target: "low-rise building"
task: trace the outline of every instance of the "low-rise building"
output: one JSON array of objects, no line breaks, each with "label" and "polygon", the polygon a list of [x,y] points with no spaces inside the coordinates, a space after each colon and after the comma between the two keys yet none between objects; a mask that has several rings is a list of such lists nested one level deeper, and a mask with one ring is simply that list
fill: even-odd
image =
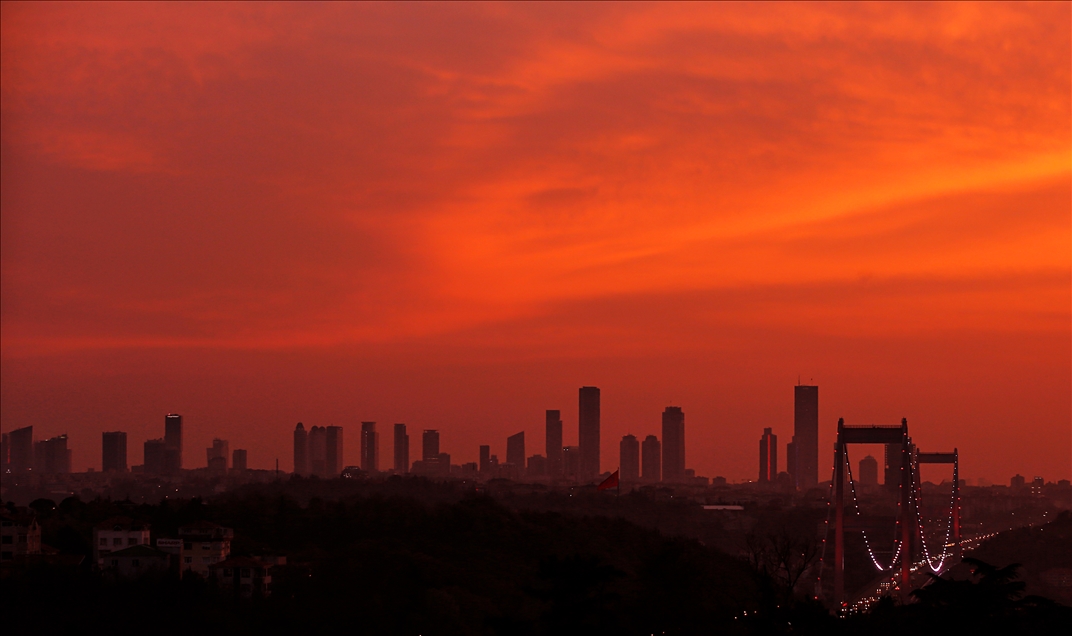
[{"label": "low-rise building", "polygon": [[223,527],[208,521],[198,521],[179,528],[179,538],[183,541],[181,571],[190,570],[207,578],[210,573],[209,566],[222,562],[230,556],[230,545],[234,535],[232,529]]},{"label": "low-rise building", "polygon": [[137,545],[150,546],[150,524],[139,522],[127,517],[114,517],[95,526],[93,533],[93,558],[98,567],[104,567],[103,559],[113,552]]},{"label": "low-rise building", "polygon": [[259,559],[248,557],[232,557],[210,566],[210,571],[217,581],[221,591],[230,592],[240,597],[267,596],[271,594],[271,571],[272,565]]},{"label": "low-rise building", "polygon": [[5,512],[0,514],[0,561],[11,562],[22,557],[41,553],[41,529],[33,513],[11,513]]},{"label": "low-rise building", "polygon": [[163,573],[168,571],[172,555],[149,546],[141,544],[111,552],[102,558],[101,569],[107,575],[120,579],[136,579],[151,573]]}]

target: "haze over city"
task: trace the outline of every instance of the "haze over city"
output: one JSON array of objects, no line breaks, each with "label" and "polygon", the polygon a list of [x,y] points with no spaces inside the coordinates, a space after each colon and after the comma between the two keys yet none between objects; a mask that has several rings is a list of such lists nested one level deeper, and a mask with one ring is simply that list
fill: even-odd
[{"label": "haze over city", "polygon": [[75,471],[99,466],[102,431],[128,431],[132,465],[169,412],[182,413],[191,458],[218,436],[249,452],[250,467],[291,469],[294,424],[346,428],[345,465],[361,465],[357,435],[362,420],[440,430],[442,447],[459,463],[475,462],[482,443],[504,456],[506,436],[525,430],[533,446],[542,444],[545,409],[561,410],[566,444],[577,444],[577,388],[594,385],[602,391],[602,470],[614,470],[621,436],[658,433],[664,407],[680,406],[686,415],[689,467],[708,477],[756,479],[756,442],[766,427],[787,441],[792,433],[794,385],[819,385],[820,473],[828,470],[837,422],[896,425],[906,417],[918,442],[933,450],[959,449],[961,477],[1004,483],[1015,473],[1058,481],[1072,476],[1072,129],[1069,4],[640,5],[73,5],[2,4],[2,314],[0,409],[3,432],[31,425],[39,438],[68,433]]}]

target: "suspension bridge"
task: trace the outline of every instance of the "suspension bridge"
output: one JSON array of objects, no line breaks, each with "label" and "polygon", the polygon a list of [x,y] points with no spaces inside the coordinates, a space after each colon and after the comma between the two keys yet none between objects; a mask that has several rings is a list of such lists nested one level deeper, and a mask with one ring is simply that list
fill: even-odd
[{"label": "suspension bridge", "polygon": [[[823,594],[824,576],[833,577],[833,602],[838,611],[849,610],[845,589],[846,531],[859,531],[862,535],[864,551],[877,575],[871,599],[881,594],[899,593],[902,601],[908,600],[913,573],[929,571],[940,575],[949,564],[959,563],[963,544],[961,536],[958,452],[922,452],[912,443],[906,418],[898,425],[848,426],[839,418],[835,447],[829,506],[835,518],[832,529],[828,514],[816,589],[817,597]],[[878,537],[868,535],[868,525],[864,522],[849,459],[849,446],[855,444],[883,444],[887,450],[887,461],[892,465],[890,451],[899,451],[899,479],[897,485],[897,512],[894,522],[893,543],[888,553],[877,546]],[[919,466],[925,464],[944,464],[952,466],[952,479],[944,528],[926,528]],[[833,562],[827,563],[828,538],[833,529]],[[846,486],[851,497],[851,510],[846,507]],[[881,554],[893,555],[883,564]],[[934,546],[935,538],[944,535]],[[887,471],[887,483],[892,473]]]}]

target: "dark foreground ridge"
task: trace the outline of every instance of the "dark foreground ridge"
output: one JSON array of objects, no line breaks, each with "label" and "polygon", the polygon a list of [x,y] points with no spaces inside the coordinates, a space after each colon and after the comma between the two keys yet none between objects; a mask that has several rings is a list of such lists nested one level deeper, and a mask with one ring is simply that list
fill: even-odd
[{"label": "dark foreground ridge", "polygon": [[[160,571],[125,580],[94,569],[87,557],[77,567],[53,558],[7,571],[0,588],[5,633],[181,634],[202,633],[501,634],[779,634],[783,633],[880,634],[926,633],[955,626],[983,633],[982,626],[998,626],[1007,633],[1061,633],[1072,621],[1072,610],[1047,599],[1024,597],[1013,568],[977,564],[961,581],[939,581],[917,592],[917,602],[906,607],[883,601],[869,614],[838,620],[819,603],[784,588],[783,579],[695,538],[670,536],[619,516],[526,509],[479,494],[453,497],[388,494],[350,494],[340,498],[296,498],[284,490],[248,489],[211,498],[136,505],[126,502],[65,500],[55,507],[36,501],[45,541],[64,554],[90,556],[94,525],[120,515],[151,524],[154,533],[164,537],[195,521],[210,521],[234,529],[231,557],[286,555],[286,564],[273,567],[271,594],[244,596],[216,578]],[[1044,529],[1056,538],[1067,537],[1072,517],[1066,513]],[[1054,550],[1041,533],[1033,548]]]}]

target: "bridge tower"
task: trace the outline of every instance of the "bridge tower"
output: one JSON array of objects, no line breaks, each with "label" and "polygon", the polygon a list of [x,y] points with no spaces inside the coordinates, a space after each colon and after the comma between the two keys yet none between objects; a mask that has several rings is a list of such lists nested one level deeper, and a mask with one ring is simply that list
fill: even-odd
[{"label": "bridge tower", "polygon": [[835,497],[835,551],[834,574],[834,600],[839,612],[845,605],[844,574],[844,532],[845,528],[844,499],[846,452],[848,444],[892,444],[901,446],[900,499],[899,523],[901,532],[900,547],[901,570],[900,585],[902,599],[906,599],[909,591],[912,557],[912,540],[917,526],[915,511],[912,504],[913,468],[911,440],[908,434],[907,419],[903,418],[900,426],[846,426],[842,417],[838,421],[837,440],[835,446],[835,473],[834,477]]}]

